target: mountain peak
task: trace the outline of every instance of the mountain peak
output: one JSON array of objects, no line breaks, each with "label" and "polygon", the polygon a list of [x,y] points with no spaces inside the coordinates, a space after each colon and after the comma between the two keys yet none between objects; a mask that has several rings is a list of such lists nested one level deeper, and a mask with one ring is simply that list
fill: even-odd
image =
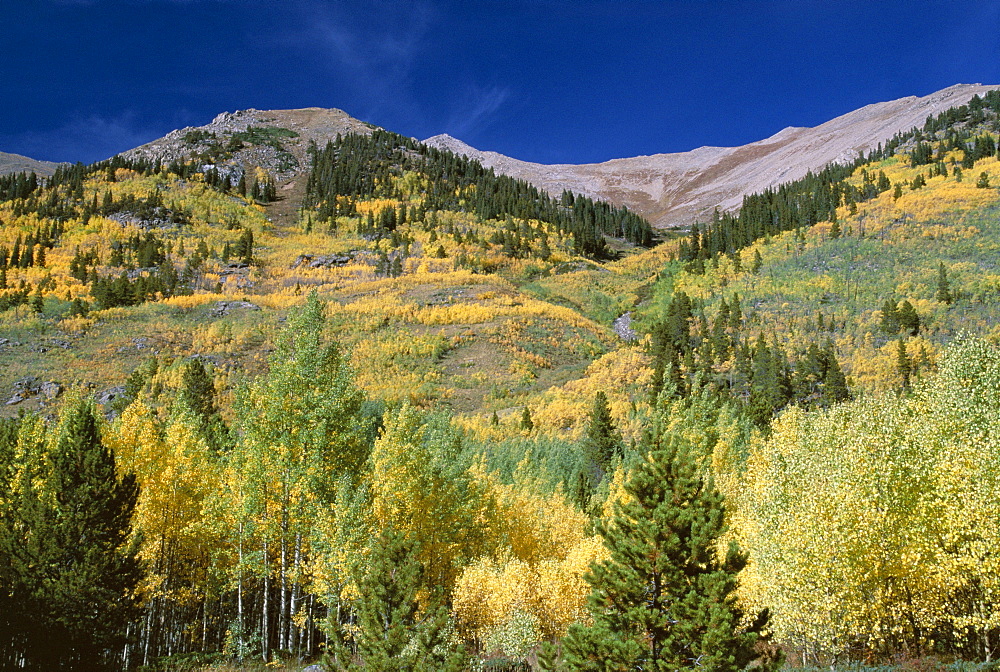
[{"label": "mountain peak", "polygon": [[299,109],[269,110],[248,109],[220,113],[208,124],[174,130],[164,137],[123,153],[126,158],[169,161],[199,156],[218,158],[227,154],[226,162],[240,168],[263,167],[281,178],[286,178],[308,167],[308,149],[312,141],[321,146],[340,135],[352,133],[371,133],[373,126],[352,117],[342,110],[331,108],[308,107]]}]

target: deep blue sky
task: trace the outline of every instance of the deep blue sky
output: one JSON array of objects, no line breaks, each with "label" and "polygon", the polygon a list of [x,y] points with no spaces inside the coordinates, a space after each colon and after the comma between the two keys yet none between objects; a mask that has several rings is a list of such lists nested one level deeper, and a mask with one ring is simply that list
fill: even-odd
[{"label": "deep blue sky", "polygon": [[703,145],[737,145],[762,139],[787,126],[813,126],[866,104],[912,95],[924,95],[956,83],[1000,84],[1000,4],[995,0],[681,0],[641,1],[455,0],[0,0],[0,149],[49,160],[97,161],[183,126],[204,124],[221,111],[249,108],[338,107],[363,120],[421,139],[444,131],[478,147],[537,162],[590,162],[643,154],[688,150]]}]

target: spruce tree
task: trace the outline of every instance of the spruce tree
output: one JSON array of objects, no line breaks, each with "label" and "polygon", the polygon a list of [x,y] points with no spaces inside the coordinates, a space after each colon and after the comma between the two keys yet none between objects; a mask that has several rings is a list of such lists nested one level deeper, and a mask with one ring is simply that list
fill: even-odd
[{"label": "spruce tree", "polygon": [[125,667],[121,658],[128,625],[136,616],[135,591],[142,575],[131,535],[131,520],[139,492],[133,475],[118,476],[112,452],[102,443],[92,405],[81,400],[67,406],[57,427],[49,428],[43,444],[39,420],[19,437],[19,450],[27,463],[13,489],[3,516],[4,544],[0,554],[8,557],[13,584],[9,588],[18,612],[13,619],[17,629],[10,643],[26,669],[50,670],[59,669],[103,670]]},{"label": "spruce tree", "polygon": [[623,450],[620,434],[614,425],[611,415],[606,395],[603,391],[597,391],[594,403],[588,422],[584,447],[585,456],[596,472],[595,485],[600,482],[604,474],[611,468],[614,458],[621,457]]},{"label": "spruce tree", "polygon": [[401,672],[420,669],[458,672],[463,669],[466,658],[464,650],[448,641],[449,612],[445,606],[433,605],[422,611],[418,599],[423,569],[417,559],[414,543],[401,533],[387,528],[374,541],[365,572],[358,579],[359,597],[357,609],[356,651],[364,665],[357,665],[342,638],[335,642],[327,662],[335,671],[372,670]]},{"label": "spruce tree", "polygon": [[901,336],[897,342],[897,370],[902,379],[902,386],[903,390],[909,390],[910,386],[912,370],[912,363],[907,353],[906,347],[903,339]]},{"label": "spruce tree", "polygon": [[521,429],[529,432],[533,430],[534,426],[534,423],[531,416],[530,410],[526,405],[523,410],[520,425]]},{"label": "spruce tree", "polygon": [[[703,475],[699,459],[689,445],[674,435],[659,435],[646,459],[636,468],[625,488],[631,499],[617,505],[613,521],[600,526],[611,558],[593,567],[588,579],[593,589],[588,602],[594,621],[592,626],[573,625],[564,641],[566,660],[570,670],[610,671],[699,669],[708,672],[734,672],[745,669],[760,656],[754,649],[767,617],[762,613],[749,628],[740,629],[742,614],[735,602],[737,575],[746,562],[733,543],[721,558],[718,546],[725,531],[723,499],[710,478]],[[764,662],[758,669],[767,672],[772,666]]]},{"label": "spruce tree", "polygon": [[943,263],[944,262],[939,262],[938,277],[936,299],[939,303],[951,304],[953,300],[953,297],[950,290],[950,282],[947,276],[947,271]]}]

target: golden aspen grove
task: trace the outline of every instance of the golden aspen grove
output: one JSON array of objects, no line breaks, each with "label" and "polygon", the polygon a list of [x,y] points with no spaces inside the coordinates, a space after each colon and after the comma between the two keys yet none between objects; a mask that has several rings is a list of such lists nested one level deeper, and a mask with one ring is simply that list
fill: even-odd
[{"label": "golden aspen grove", "polygon": [[[50,179],[22,173],[0,177],[0,389],[10,392],[0,416],[0,668],[126,670],[427,670],[656,670],[899,665],[901,669],[989,669],[1000,653],[1000,288],[1000,92],[993,92],[898,135],[867,155],[746,198],[742,207],[681,231],[659,232],[630,210],[566,191],[555,196],[463,157],[384,130],[361,127],[300,150],[298,132],[275,121],[224,135],[188,129],[176,157],[119,156],[93,165],[61,166]],[[624,339],[611,323],[627,312],[635,334]]]}]

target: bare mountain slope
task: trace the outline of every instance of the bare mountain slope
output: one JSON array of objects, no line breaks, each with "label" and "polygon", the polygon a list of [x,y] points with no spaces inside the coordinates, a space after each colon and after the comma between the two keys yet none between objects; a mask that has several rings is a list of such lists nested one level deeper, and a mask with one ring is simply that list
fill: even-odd
[{"label": "bare mountain slope", "polygon": [[55,171],[59,164],[51,162],[35,160],[21,155],[9,153],[0,152],[0,175],[23,172],[33,172],[41,176],[51,176]]},{"label": "bare mountain slope", "polygon": [[356,119],[339,109],[306,108],[304,109],[263,111],[254,109],[222,113],[205,126],[185,128],[173,131],[162,138],[123,153],[126,158],[161,160],[167,162],[184,157],[203,156],[221,159],[218,163],[236,165],[242,168],[263,167],[284,180],[309,169],[307,151],[311,140],[322,146],[339,134],[358,133],[371,133],[372,126]]},{"label": "bare mountain slope", "polygon": [[571,165],[548,165],[524,162],[492,152],[479,151],[447,135],[441,135],[425,140],[427,144],[467,155],[502,173],[525,180],[556,195],[566,189],[626,206],[646,216],[655,226],[664,227],[689,224],[695,220],[709,217],[713,209],[732,210],[738,208],[744,195],[802,177],[810,170],[816,171],[831,162],[851,160],[860,152],[866,153],[897,133],[923,124],[927,117],[966,103],[976,94],[982,95],[998,86],[956,85],[924,97],[910,97],[866,106],[813,128],[787,128],[764,140],[739,147],[703,147],[687,152],[619,159],[597,164]]}]

